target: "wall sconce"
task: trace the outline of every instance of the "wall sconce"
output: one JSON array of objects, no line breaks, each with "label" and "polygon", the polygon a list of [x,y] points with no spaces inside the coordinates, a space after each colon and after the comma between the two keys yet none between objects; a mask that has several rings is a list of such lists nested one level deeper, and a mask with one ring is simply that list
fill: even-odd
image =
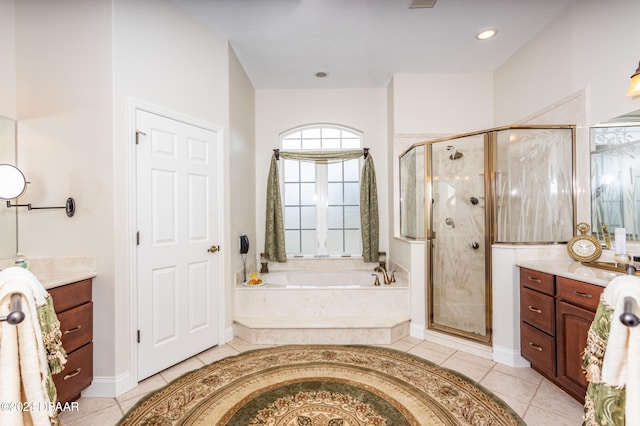
[{"label": "wall sconce", "polygon": [[639,65],[635,72],[631,77],[631,80],[629,88],[626,94],[627,96],[631,97],[640,95],[640,63]]},{"label": "wall sconce", "polygon": [[6,202],[7,207],[26,207],[30,210],[39,209],[65,209],[68,217],[74,216],[75,212],[75,202],[73,198],[68,198],[65,206],[59,207],[34,207],[30,204],[11,204],[11,200],[16,198],[23,194],[26,189],[27,182],[23,173],[15,166],[8,164],[0,164],[0,199],[8,200]]}]

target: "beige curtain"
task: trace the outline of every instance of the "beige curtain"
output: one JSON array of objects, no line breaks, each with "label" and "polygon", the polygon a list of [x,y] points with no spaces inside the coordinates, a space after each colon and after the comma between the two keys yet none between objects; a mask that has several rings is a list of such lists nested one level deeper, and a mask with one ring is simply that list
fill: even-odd
[{"label": "beige curtain", "polygon": [[266,205],[265,244],[264,250],[265,256],[268,260],[280,262],[286,262],[285,236],[281,197],[279,181],[278,165],[275,153],[272,157],[269,171],[267,184]]},{"label": "beige curtain", "polygon": [[[378,258],[379,228],[377,190],[375,171],[372,157],[369,153],[365,158],[360,185],[360,208],[363,257],[365,262],[375,262]],[[286,254],[282,205],[279,182],[279,176],[276,153],[272,156],[267,185],[265,240],[265,252],[269,261],[286,262]],[[329,163],[343,161],[358,158],[363,155],[363,150],[342,150],[338,151],[279,151],[278,156],[287,159],[320,163]]]},{"label": "beige curtain", "polygon": [[364,262],[378,262],[379,240],[379,226],[378,205],[377,188],[375,170],[372,156],[368,155],[365,159],[360,184],[360,210],[361,224],[362,246],[362,254]]}]

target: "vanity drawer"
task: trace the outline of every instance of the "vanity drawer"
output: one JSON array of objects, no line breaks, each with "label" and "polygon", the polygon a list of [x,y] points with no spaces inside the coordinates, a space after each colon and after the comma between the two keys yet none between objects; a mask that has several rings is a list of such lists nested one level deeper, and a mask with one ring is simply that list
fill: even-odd
[{"label": "vanity drawer", "polygon": [[56,313],[62,312],[64,311],[91,301],[92,297],[92,279],[88,279],[82,281],[50,289],[48,291],[54,302],[54,306]]},{"label": "vanity drawer", "polygon": [[555,335],[555,299],[551,296],[535,291],[525,287],[521,287],[520,308],[520,312],[521,320],[541,330],[550,335]]},{"label": "vanity drawer", "polygon": [[557,277],[557,298],[590,310],[595,312],[599,303],[604,287],[574,280],[563,277]]},{"label": "vanity drawer", "polygon": [[555,276],[550,274],[528,269],[524,268],[520,268],[520,282],[522,286],[536,290],[552,296],[554,295],[555,285]]},{"label": "vanity drawer", "polygon": [[80,392],[91,384],[93,376],[93,370],[92,343],[89,343],[84,346],[71,353],[67,358],[67,362],[63,371],[53,376],[54,383],[56,387],[59,402],[67,402],[75,400],[80,396]]},{"label": "vanity drawer", "polygon": [[554,337],[550,336],[535,328],[525,323],[521,323],[521,355],[533,365],[546,374],[552,377],[556,376],[556,346]]},{"label": "vanity drawer", "polygon": [[90,302],[57,314],[58,319],[60,322],[60,327],[62,334],[62,344],[67,353],[69,353],[82,346],[92,341],[93,319],[93,303]]}]

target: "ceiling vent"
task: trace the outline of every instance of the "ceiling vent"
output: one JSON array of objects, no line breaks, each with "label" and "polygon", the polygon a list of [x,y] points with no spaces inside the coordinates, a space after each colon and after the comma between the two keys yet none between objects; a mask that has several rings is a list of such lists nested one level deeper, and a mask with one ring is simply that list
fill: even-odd
[{"label": "ceiling vent", "polygon": [[412,1],[409,7],[410,9],[419,8],[432,8],[435,4],[437,0],[412,0]]}]

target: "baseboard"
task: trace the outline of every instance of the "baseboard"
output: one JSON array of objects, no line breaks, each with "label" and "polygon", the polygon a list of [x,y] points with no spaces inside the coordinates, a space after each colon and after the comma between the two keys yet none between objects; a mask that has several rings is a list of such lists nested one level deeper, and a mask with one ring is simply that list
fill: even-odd
[{"label": "baseboard", "polygon": [[233,340],[234,336],[234,330],[233,326],[230,326],[224,329],[224,331],[223,339],[220,343],[220,344],[224,344],[229,342]]},{"label": "baseboard", "polygon": [[521,357],[520,351],[494,345],[493,348],[493,360],[498,363],[507,365],[513,367],[519,368],[523,368],[530,367],[530,363]]},{"label": "baseboard", "polygon": [[94,377],[91,385],[81,393],[83,397],[116,397],[136,387],[138,383],[129,372],[128,372],[116,377]]},{"label": "baseboard", "polygon": [[422,324],[416,324],[412,322],[410,324],[409,336],[417,338],[424,340],[425,334],[425,326]]}]

